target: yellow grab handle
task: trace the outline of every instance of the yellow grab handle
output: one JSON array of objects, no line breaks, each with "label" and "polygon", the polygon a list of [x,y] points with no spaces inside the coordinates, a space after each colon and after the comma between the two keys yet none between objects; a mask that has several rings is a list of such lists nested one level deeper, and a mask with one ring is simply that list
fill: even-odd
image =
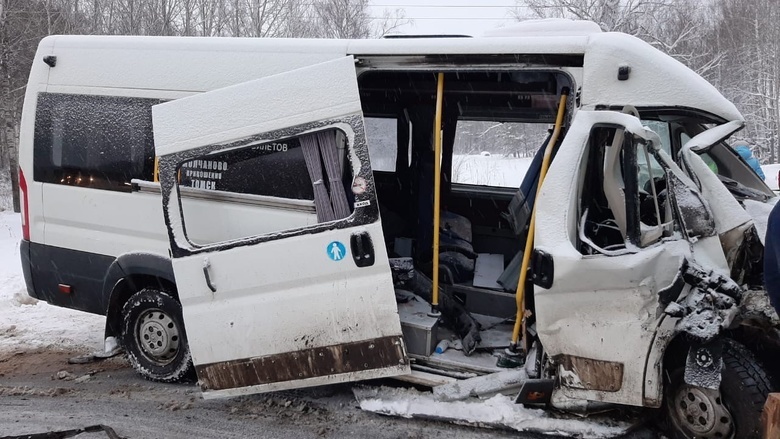
[{"label": "yellow grab handle", "polygon": [[520,272],[516,292],[517,313],[512,335],[511,346],[516,347],[519,341],[520,331],[525,315],[525,288],[527,277],[527,271],[534,245],[536,207],[538,203],[540,190],[550,164],[552,152],[560,134],[563,121],[568,93],[568,89],[564,89],[562,92],[557,113],[554,130],[546,147],[537,185],[535,202],[533,208]]},{"label": "yellow grab handle", "polygon": [[441,125],[443,101],[444,79],[444,73],[438,73],[436,107],[434,126],[434,153],[435,157],[434,170],[434,189],[433,212],[433,249],[432,300],[431,304],[434,312],[438,306],[439,268],[439,240],[440,218],[440,198],[441,176],[441,150],[442,146]]}]

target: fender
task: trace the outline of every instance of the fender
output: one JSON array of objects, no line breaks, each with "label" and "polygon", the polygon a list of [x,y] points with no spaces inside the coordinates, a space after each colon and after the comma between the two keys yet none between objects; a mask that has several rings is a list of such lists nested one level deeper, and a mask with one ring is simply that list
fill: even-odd
[{"label": "fender", "polygon": [[105,337],[118,335],[120,331],[121,309],[127,299],[147,284],[136,284],[134,277],[139,275],[169,282],[175,286],[175,278],[171,260],[167,257],[156,253],[145,253],[135,252],[121,255],[111,264],[104,279],[101,296],[107,300],[104,306],[106,318]]}]

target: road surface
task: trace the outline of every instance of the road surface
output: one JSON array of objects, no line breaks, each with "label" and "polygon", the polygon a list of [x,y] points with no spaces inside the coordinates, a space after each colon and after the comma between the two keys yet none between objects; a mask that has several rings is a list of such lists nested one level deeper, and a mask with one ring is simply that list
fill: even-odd
[{"label": "road surface", "polygon": [[[69,365],[66,360],[85,352],[49,349],[18,350],[0,353],[0,438],[81,428],[98,424],[108,425],[122,438],[326,438],[414,439],[419,438],[531,438],[543,437],[538,435],[476,428],[424,420],[384,417],[359,410],[348,385],[322,389],[282,392],[229,399],[203,400],[195,383],[163,384],[146,381],[134,373],[123,356],[83,365]],[[102,433],[84,433],[79,438],[103,438],[109,435]],[[643,433],[642,437],[655,437]]]}]

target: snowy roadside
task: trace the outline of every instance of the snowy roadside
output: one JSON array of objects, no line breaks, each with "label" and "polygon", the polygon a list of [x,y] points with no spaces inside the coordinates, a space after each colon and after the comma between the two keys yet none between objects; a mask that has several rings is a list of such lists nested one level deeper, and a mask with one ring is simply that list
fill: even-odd
[{"label": "snowy roadside", "polygon": [[21,219],[19,215],[9,211],[2,211],[0,215],[0,353],[16,352],[39,348],[57,349],[79,351],[89,351],[102,348],[104,317],[52,306],[28,296],[21,269],[19,242],[21,235]]}]

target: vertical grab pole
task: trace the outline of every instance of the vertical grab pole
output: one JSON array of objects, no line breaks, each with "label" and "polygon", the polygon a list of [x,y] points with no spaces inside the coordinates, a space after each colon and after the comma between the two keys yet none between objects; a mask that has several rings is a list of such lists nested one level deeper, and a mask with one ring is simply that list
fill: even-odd
[{"label": "vertical grab pole", "polygon": [[444,79],[444,73],[439,72],[437,80],[436,111],[434,125],[434,189],[433,212],[433,259],[432,290],[431,315],[439,315],[438,304],[439,306],[439,240],[440,218],[440,199],[441,177],[441,155],[442,144],[441,126],[443,101]]},{"label": "vertical grab pole", "polygon": [[552,134],[545,150],[536,191],[536,200],[533,208],[520,272],[516,292],[516,297],[517,313],[512,335],[510,346],[510,350],[516,352],[525,313],[525,288],[530,257],[534,246],[535,220],[540,190],[550,164],[552,152],[557,141],[560,135],[569,90],[565,87],[561,93],[553,134]]}]

